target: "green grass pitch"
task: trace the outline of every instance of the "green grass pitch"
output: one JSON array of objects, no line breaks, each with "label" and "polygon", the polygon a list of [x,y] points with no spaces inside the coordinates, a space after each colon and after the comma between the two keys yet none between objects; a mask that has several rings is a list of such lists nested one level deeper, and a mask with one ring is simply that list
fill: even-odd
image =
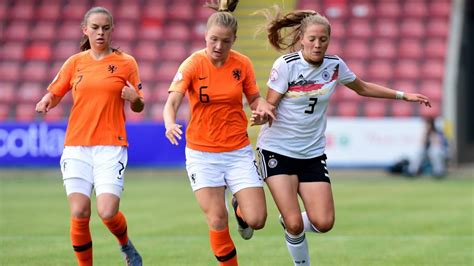
[{"label": "green grass pitch", "polygon": [[[345,171],[332,171],[332,179],[336,208],[336,224],[331,232],[324,234],[307,234],[313,265],[474,265],[474,205],[472,173],[455,173],[443,180],[434,180],[430,178],[406,179],[399,177],[390,177],[381,172]],[[207,227],[204,217],[195,200],[183,170],[170,171],[129,169],[126,175],[126,181],[121,208],[127,217],[130,236],[144,260],[144,265],[218,265],[209,248]],[[0,265],[76,265],[69,238],[69,213],[59,169],[49,170],[12,170],[0,169]],[[282,230],[277,220],[278,215],[270,194],[266,190],[269,213],[265,229],[256,232],[251,240],[242,240],[237,233],[233,214],[230,218],[231,233],[238,252],[240,265],[293,265],[286,249]],[[91,227],[94,249],[94,261],[96,265],[124,265],[116,240],[106,229],[93,209]]]}]

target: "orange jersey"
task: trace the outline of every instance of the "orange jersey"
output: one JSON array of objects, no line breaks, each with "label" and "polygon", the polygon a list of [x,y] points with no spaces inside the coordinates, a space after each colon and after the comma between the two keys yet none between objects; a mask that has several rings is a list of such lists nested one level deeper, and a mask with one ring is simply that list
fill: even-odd
[{"label": "orange jersey", "polygon": [[242,95],[253,95],[259,92],[251,62],[249,58],[233,50],[229,51],[229,56],[224,65],[218,68],[211,63],[204,50],[194,53],[182,63],[173,81],[169,90],[184,93],[188,91],[191,111],[191,118],[186,132],[187,146],[192,149],[210,152],[222,152],[240,149],[250,143],[247,133],[247,119],[243,107]]},{"label": "orange jersey", "polygon": [[134,58],[128,54],[114,52],[99,61],[92,58],[88,50],[71,56],[64,64],[52,83],[48,86],[48,91],[58,96],[64,96],[68,91],[72,90],[73,103],[66,133],[65,146],[93,146],[100,145],[123,146],[128,145],[125,127],[124,101],[121,97],[122,88],[126,85],[127,79],[136,89],[138,94],[143,97],[138,73],[138,67]]}]

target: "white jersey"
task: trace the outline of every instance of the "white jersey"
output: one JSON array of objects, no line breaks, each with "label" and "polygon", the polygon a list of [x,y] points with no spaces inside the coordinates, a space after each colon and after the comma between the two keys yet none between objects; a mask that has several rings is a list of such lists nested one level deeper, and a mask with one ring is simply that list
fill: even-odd
[{"label": "white jersey", "polygon": [[303,159],[317,157],[324,153],[326,143],[324,135],[327,121],[326,114],[329,98],[334,93],[337,83],[347,84],[355,80],[356,76],[338,56],[325,56],[321,66],[315,67],[307,62],[300,51],[281,56],[275,61],[267,84],[269,88],[283,95],[281,100],[276,110],[276,119],[270,128],[267,123],[262,126],[257,142],[257,147],[294,158]]}]

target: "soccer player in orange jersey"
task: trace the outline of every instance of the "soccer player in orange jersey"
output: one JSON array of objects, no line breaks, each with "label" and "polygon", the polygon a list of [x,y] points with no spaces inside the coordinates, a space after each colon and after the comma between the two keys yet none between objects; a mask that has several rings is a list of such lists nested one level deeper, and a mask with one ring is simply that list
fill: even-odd
[{"label": "soccer player in orange jersey", "polygon": [[87,12],[82,23],[83,37],[80,52],[72,56],[66,61],[53,81],[48,88],[48,93],[36,104],[36,112],[46,113],[57,105],[65,94],[71,90],[73,103],[66,134],[65,145],[60,164],[71,213],[70,228],[70,235],[74,251],[79,265],[84,266],[93,264],[91,233],[89,229],[92,190],[95,189],[98,213],[103,222],[117,239],[128,265],[142,265],[142,258],[128,238],[127,223],[123,213],[118,210],[124,182],[124,173],[127,163],[127,140],[124,109],[125,101],[130,102],[131,109],[135,112],[142,112],[144,105],[137,64],[133,57],[110,46],[113,27],[113,17],[107,9],[100,7],[94,7]]},{"label": "soccer player in orange jersey", "polygon": [[206,48],[194,53],[181,64],[169,90],[169,95],[164,108],[164,117],[167,137],[171,143],[177,145],[183,133],[180,125],[176,123],[176,114],[184,95],[188,92],[191,109],[191,118],[186,133],[186,166],[190,182],[196,198],[207,219],[209,230],[211,248],[220,265],[237,265],[236,250],[228,230],[228,216],[225,200],[225,191],[227,187],[235,196],[232,200],[240,234],[245,239],[251,238],[254,229],[263,228],[266,218],[266,206],[262,180],[257,171],[253,151],[247,133],[247,119],[243,107],[242,95],[245,95],[252,110],[257,110],[273,117],[273,108],[260,96],[251,62],[249,58],[231,48],[236,39],[237,22],[231,12],[235,10],[238,0],[208,3],[204,5],[217,11],[208,19],[205,37]]}]

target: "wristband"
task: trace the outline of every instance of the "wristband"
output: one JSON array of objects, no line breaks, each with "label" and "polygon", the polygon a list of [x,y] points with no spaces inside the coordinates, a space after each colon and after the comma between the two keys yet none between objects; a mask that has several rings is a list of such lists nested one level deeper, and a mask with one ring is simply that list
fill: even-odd
[{"label": "wristband", "polygon": [[396,91],[396,93],[395,98],[399,100],[402,100],[404,97],[404,92],[400,91]]}]

